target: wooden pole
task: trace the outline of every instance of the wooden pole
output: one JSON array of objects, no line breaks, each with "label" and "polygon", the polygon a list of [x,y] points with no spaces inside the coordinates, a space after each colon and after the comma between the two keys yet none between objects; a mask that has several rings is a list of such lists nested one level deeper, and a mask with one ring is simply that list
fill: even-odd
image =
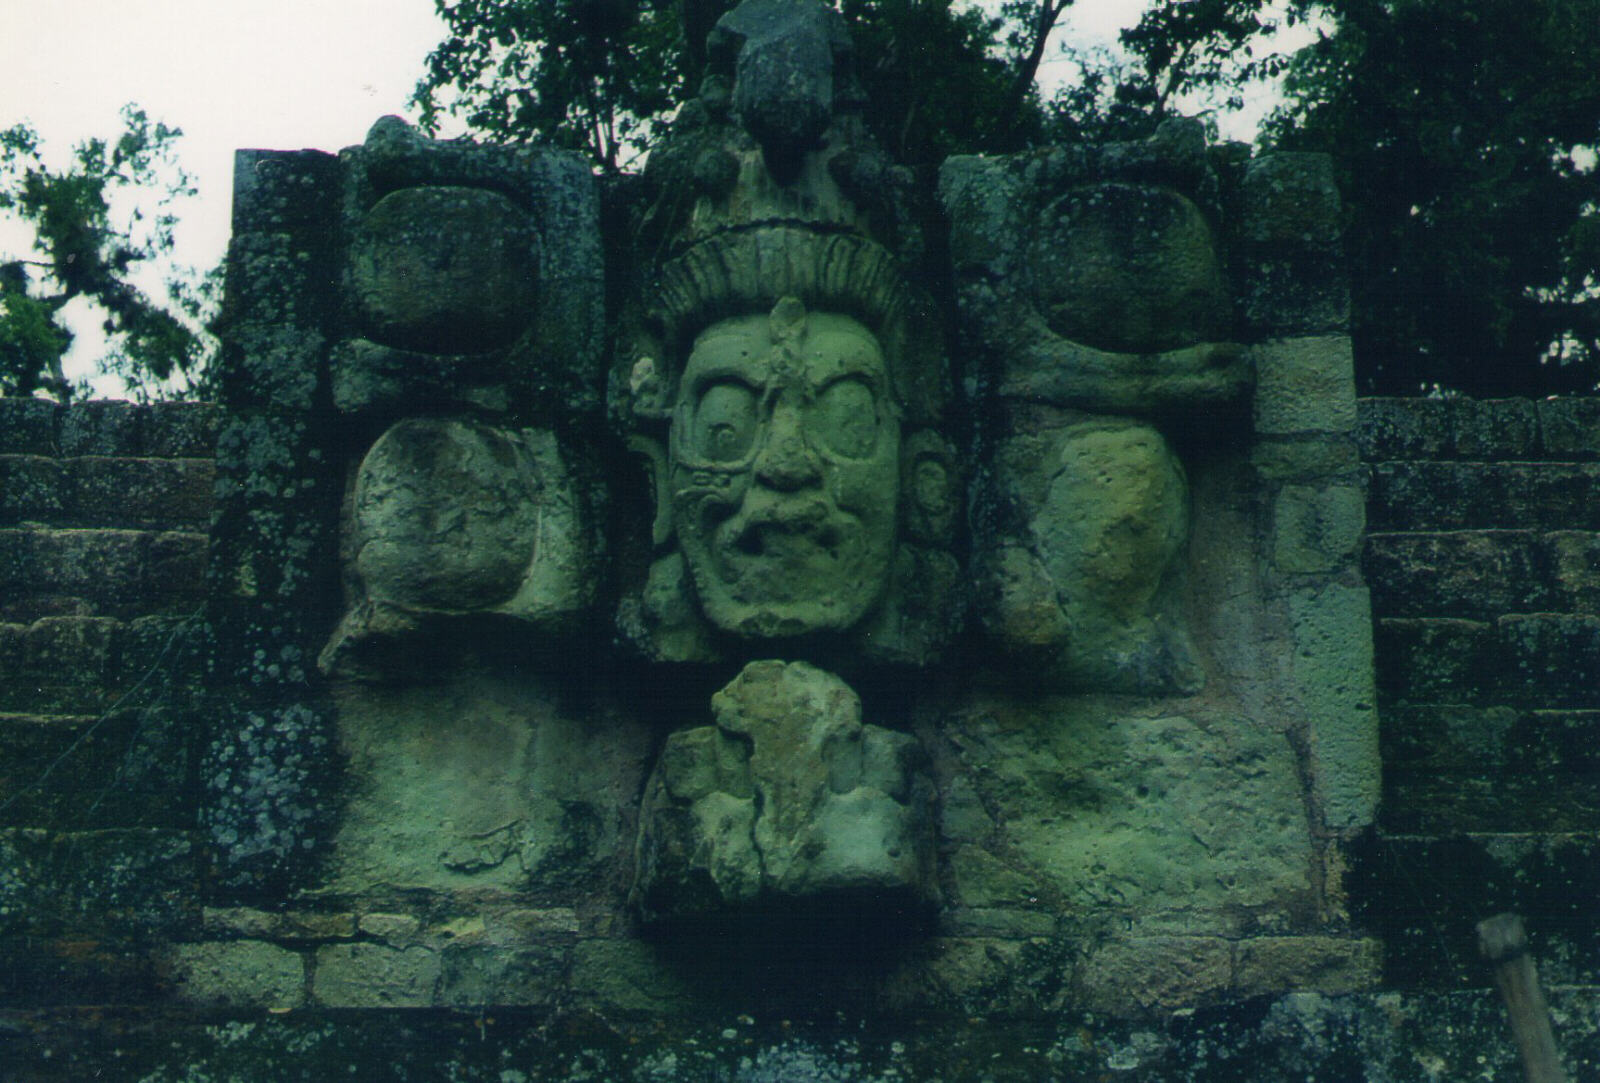
[{"label": "wooden pole", "polygon": [[1514,1038],[1521,1055],[1527,1083],[1566,1083],[1566,1077],[1558,1056],[1551,1028],[1547,1003],[1539,985],[1535,966],[1527,951],[1526,935],[1520,916],[1502,913],[1477,924],[1480,951],[1493,966],[1496,984],[1505,1001]]}]

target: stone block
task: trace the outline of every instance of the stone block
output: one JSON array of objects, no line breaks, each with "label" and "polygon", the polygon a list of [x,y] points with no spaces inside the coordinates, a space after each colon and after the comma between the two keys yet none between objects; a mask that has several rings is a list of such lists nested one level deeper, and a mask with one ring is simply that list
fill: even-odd
[{"label": "stone block", "polygon": [[152,403],[145,407],[144,454],[151,457],[172,458],[209,458],[214,454],[217,430],[221,419],[221,408],[214,403],[171,401]]},{"label": "stone block", "polygon": [[1308,436],[1266,437],[1258,440],[1251,449],[1251,462],[1262,478],[1271,481],[1305,481],[1330,479],[1357,480],[1361,474],[1361,462],[1355,442],[1346,436],[1312,435]]},{"label": "stone block", "polygon": [[197,852],[188,832],[159,829],[120,828],[111,830],[56,832],[12,829],[0,832],[0,931],[37,936],[67,936],[81,938],[160,938],[194,926],[199,918]]},{"label": "stone block", "polygon": [[305,962],[300,954],[277,945],[251,940],[239,940],[214,943],[173,944],[164,962],[178,998],[193,1003],[234,1008],[250,1008],[283,1011],[301,1006],[305,1000]]},{"label": "stone block", "polygon": [[353,913],[306,911],[284,911],[270,912],[247,907],[206,907],[202,916],[202,929],[209,936],[224,938],[257,939],[294,943],[304,943],[353,938],[357,931],[357,919]]},{"label": "stone block", "polygon": [[1023,702],[997,695],[974,700],[948,719],[944,733],[959,752],[958,767],[993,820],[989,828],[1005,845],[993,862],[966,845],[951,855],[956,888],[992,906],[1029,906],[1034,898],[1060,912],[1112,914],[1124,919],[1179,909],[1215,929],[1235,913],[1293,912],[1312,904],[1311,865],[1313,849],[1297,758],[1284,734],[1248,718],[1199,711],[1187,716],[1140,710],[1119,710],[1110,704],[1071,697],[1035,696]]},{"label": "stone block", "polygon": [[565,949],[548,945],[517,945],[509,943],[453,944],[444,948],[438,997],[441,1003],[458,1009],[493,1005],[535,1007],[547,1007],[558,1003],[565,993],[567,961]]},{"label": "stone block", "polygon": [[80,520],[98,526],[166,525],[207,525],[214,501],[214,468],[210,459],[171,459],[80,457],[63,461],[70,478],[73,514]]},{"label": "stone block", "polygon": [[1293,637],[1292,674],[1300,706],[1308,721],[1314,796],[1329,827],[1340,830],[1364,827],[1372,822],[1380,795],[1380,767],[1375,689],[1373,682],[1374,647],[1369,595],[1366,589],[1330,584],[1321,588],[1297,591],[1287,598]]},{"label": "stone block", "polygon": [[1278,994],[1290,991],[1301,993],[1347,994],[1377,987],[1381,977],[1383,950],[1380,940],[1319,936],[1263,937],[1242,941],[1236,948],[1234,995],[1245,997]]},{"label": "stone block", "polygon": [[1257,378],[1254,412],[1257,433],[1281,436],[1299,433],[1349,433],[1356,428],[1357,410],[1349,337],[1333,334],[1273,339],[1252,348],[1250,352],[1256,368]]},{"label": "stone block", "polygon": [[1358,403],[1359,424],[1357,433],[1362,460],[1369,462],[1396,460],[1429,460],[1449,457],[1451,447],[1448,403],[1442,399],[1412,398],[1374,398],[1362,398]]},{"label": "stone block", "polygon": [[1092,950],[1081,964],[1072,997],[1075,1006],[1120,1016],[1165,1014],[1180,1009],[1190,1009],[1223,1000],[1233,982],[1232,945],[1225,939],[1204,937],[1153,937],[1107,943]]},{"label": "stone block", "polygon": [[1600,614],[1600,531],[1556,531],[1544,536],[1542,547],[1551,578],[1546,582],[1554,597],[1552,608],[1561,612]]},{"label": "stone block", "polygon": [[72,404],[62,412],[60,428],[60,454],[64,457],[89,456],[137,456],[143,454],[144,408],[135,403],[116,400],[92,400]]},{"label": "stone block", "polygon": [[1479,400],[1463,398],[1448,400],[1452,450],[1456,459],[1481,461],[1504,460],[1524,460],[1538,458],[1539,426],[1534,402],[1526,399]]},{"label": "stone block", "polygon": [[[75,935],[58,939],[29,936],[0,936],[0,1006],[34,1012],[48,1008],[90,1006],[98,1010],[116,1006],[144,1006],[159,1000],[163,993],[160,977],[146,942]],[[0,1046],[0,1069],[5,1068],[6,1050]],[[60,1065],[47,1059],[52,1071]],[[70,1013],[82,1018],[81,1010]],[[8,1034],[7,1046],[14,1039]]]},{"label": "stone block", "polygon": [[1239,308],[1252,338],[1291,335],[1323,334],[1347,331],[1351,319],[1346,267],[1341,246],[1334,242],[1299,246],[1247,245],[1241,261],[1243,270],[1242,295]]},{"label": "stone block", "polygon": [[311,982],[312,996],[318,1005],[329,1008],[390,1008],[435,1006],[442,969],[440,954],[434,948],[420,945],[402,948],[370,943],[326,944],[317,950]]},{"label": "stone block", "polygon": [[58,521],[65,511],[69,500],[66,473],[58,460],[38,455],[0,454],[0,523],[8,524],[29,521]]},{"label": "stone block", "polygon": [[84,599],[98,612],[118,612],[121,606],[145,606],[144,583],[150,536],[146,531],[114,529],[40,529],[21,537],[24,585],[33,592],[55,594]]},{"label": "stone block", "polygon": [[1342,235],[1341,202],[1333,176],[1332,159],[1324,153],[1282,152],[1257,157],[1245,168],[1241,186],[1242,233],[1249,241],[1290,246],[1336,243]]},{"label": "stone block", "polygon": [[1592,460],[1600,458],[1600,397],[1563,397],[1541,401],[1536,404],[1543,448],[1546,456],[1553,459]]},{"label": "stone block", "polygon": [[1520,614],[1500,618],[1495,624],[1493,640],[1499,678],[1499,693],[1525,705],[1551,708],[1600,707],[1600,615]]},{"label": "stone block", "polygon": [[53,402],[36,398],[4,397],[0,399],[0,454],[11,454],[53,456],[59,455],[58,428],[63,407]]},{"label": "stone block", "polygon": [[[1548,539],[1532,531],[1505,530],[1368,534],[1361,563],[1380,617],[1452,617],[1488,621],[1504,613],[1549,611],[1558,601],[1557,584],[1546,574]],[[1571,561],[1574,587],[1580,587],[1585,575],[1580,559]],[[1574,559],[1584,556],[1584,546],[1572,546]]]},{"label": "stone block", "polygon": [[1288,485],[1280,490],[1274,504],[1274,563],[1280,572],[1296,573],[1330,571],[1345,565],[1355,553],[1360,543],[1365,521],[1364,493],[1358,487],[1347,485],[1317,486]]},{"label": "stone block", "polygon": [[1600,463],[1550,463],[1386,462],[1371,466],[1368,509],[1369,529],[1381,531],[1486,528],[1570,530],[1600,530]]},{"label": "stone block", "polygon": [[1351,869],[1346,882],[1355,922],[1384,942],[1384,985],[1390,988],[1444,990],[1491,986],[1493,976],[1477,951],[1475,924],[1486,916],[1507,911],[1524,917],[1531,951],[1546,989],[1566,983],[1594,983],[1600,976],[1600,911],[1593,903],[1600,895],[1600,839],[1592,833],[1562,834],[1536,832],[1503,834],[1452,834],[1447,837],[1378,835],[1351,846]]},{"label": "stone block", "polygon": [[1374,633],[1377,685],[1386,702],[1441,703],[1470,702],[1490,692],[1494,684],[1489,663],[1493,646],[1492,626],[1484,622],[1445,618],[1382,618],[1375,623]]},{"label": "stone block", "polygon": [[572,999],[577,1005],[603,1011],[657,1014],[682,1010],[698,1002],[697,991],[673,968],[667,966],[652,946],[637,939],[586,939],[578,942],[572,953],[570,988]]},{"label": "stone block", "polygon": [[183,828],[192,823],[193,803],[188,789],[186,735],[171,716],[155,708],[123,710],[108,716],[0,714],[0,823],[63,828],[126,826]]},{"label": "stone block", "polygon": [[23,676],[45,684],[103,685],[112,675],[113,643],[121,622],[106,617],[53,617],[36,620],[28,629],[23,666]]}]

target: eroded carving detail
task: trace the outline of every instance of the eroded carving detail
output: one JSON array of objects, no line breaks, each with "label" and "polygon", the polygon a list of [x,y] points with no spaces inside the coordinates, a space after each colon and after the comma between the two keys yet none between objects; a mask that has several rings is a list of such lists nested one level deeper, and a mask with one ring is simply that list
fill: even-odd
[{"label": "eroded carving detail", "polygon": [[647,787],[641,818],[635,903],[648,921],[693,917],[733,908],[749,909],[841,895],[871,899],[874,907],[927,905],[937,896],[932,877],[931,788],[919,767],[921,750],[912,736],[862,723],[860,700],[840,678],[804,663],[762,661],[751,663],[711,701],[717,724],[677,731],[668,740]]}]

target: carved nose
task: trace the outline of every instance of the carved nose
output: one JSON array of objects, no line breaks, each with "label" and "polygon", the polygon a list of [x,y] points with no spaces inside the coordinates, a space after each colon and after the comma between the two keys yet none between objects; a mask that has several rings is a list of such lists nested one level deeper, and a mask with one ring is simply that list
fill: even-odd
[{"label": "carved nose", "polygon": [[757,478],[771,488],[788,491],[816,484],[821,476],[820,463],[806,441],[796,410],[780,402],[774,411],[765,443],[754,464]]}]

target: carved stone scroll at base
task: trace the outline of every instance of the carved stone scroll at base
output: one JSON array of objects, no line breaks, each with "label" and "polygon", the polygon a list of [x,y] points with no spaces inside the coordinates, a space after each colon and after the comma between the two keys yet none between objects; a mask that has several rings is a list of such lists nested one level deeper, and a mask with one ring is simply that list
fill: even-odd
[{"label": "carved stone scroll at base", "polygon": [[670,736],[646,789],[638,848],[634,901],[645,921],[704,916],[728,911],[779,910],[841,894],[890,910],[928,904],[934,899],[931,786],[919,769],[920,749],[912,736],[862,723],[859,697],[839,678],[803,662],[760,661],[751,663],[711,701],[717,724],[680,731]]}]

